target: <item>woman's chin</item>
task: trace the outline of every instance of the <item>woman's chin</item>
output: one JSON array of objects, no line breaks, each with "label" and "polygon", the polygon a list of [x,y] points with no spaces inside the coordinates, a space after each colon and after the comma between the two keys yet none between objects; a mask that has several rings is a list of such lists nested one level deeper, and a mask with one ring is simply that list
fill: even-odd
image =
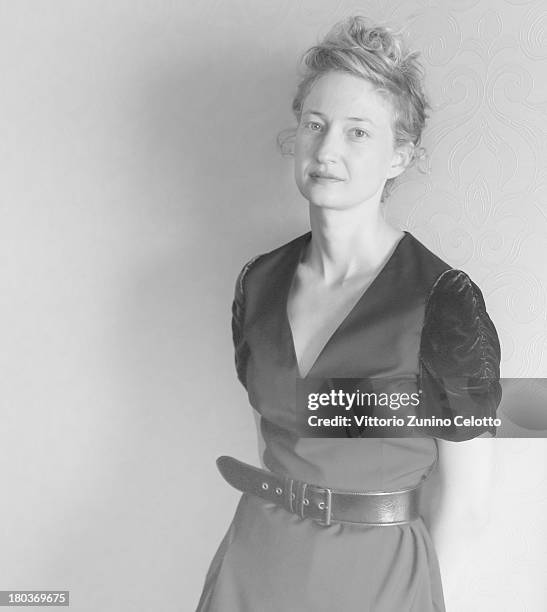
[{"label": "woman's chin", "polygon": [[365,206],[366,208],[375,207],[380,205],[380,198],[382,190],[380,189],[375,192],[372,190],[359,194],[353,194],[337,192],[332,189],[321,189],[313,188],[309,189],[300,190],[303,197],[309,202],[310,206],[322,209],[341,210],[347,210],[358,207]]},{"label": "woman's chin", "polygon": [[340,195],[321,193],[323,194],[312,193],[308,193],[306,197],[310,206],[318,209],[341,210],[347,210],[355,206],[356,202],[343,197]]}]

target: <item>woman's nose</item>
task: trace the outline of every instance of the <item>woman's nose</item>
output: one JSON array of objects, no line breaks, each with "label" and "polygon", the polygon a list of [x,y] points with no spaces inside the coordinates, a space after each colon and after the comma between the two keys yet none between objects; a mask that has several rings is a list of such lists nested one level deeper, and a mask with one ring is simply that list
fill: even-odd
[{"label": "woman's nose", "polygon": [[319,142],[315,154],[316,158],[319,163],[333,162],[337,160],[340,154],[341,143],[340,139],[334,130],[330,129],[325,131],[322,138]]}]

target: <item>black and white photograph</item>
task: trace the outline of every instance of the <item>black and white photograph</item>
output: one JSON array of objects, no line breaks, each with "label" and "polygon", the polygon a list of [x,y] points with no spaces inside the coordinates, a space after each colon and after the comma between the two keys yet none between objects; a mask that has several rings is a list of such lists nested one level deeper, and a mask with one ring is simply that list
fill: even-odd
[{"label": "black and white photograph", "polygon": [[0,154],[2,376],[1,413],[3,502],[1,506],[0,607],[102,612],[545,612],[547,606],[547,210],[547,5],[540,0],[256,0],[43,2],[0,2]]}]

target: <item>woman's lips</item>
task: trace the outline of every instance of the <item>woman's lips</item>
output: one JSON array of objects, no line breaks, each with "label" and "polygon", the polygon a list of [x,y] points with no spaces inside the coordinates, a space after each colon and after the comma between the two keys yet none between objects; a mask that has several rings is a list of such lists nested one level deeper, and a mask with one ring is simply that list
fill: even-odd
[{"label": "woman's lips", "polygon": [[315,181],[326,182],[339,182],[343,180],[343,179],[333,175],[316,173],[310,173],[310,177]]}]

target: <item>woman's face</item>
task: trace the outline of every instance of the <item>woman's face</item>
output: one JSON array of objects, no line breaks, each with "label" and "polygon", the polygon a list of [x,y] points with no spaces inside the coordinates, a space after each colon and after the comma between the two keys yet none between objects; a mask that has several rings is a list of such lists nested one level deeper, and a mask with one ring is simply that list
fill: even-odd
[{"label": "woman's face", "polygon": [[301,193],[310,203],[324,208],[345,209],[371,202],[379,202],[386,179],[395,177],[403,171],[409,161],[403,150],[394,150],[394,137],[392,129],[393,116],[390,103],[378,93],[370,82],[362,78],[342,72],[329,72],[316,81],[304,101],[301,116],[296,135],[295,152],[295,179]]}]

